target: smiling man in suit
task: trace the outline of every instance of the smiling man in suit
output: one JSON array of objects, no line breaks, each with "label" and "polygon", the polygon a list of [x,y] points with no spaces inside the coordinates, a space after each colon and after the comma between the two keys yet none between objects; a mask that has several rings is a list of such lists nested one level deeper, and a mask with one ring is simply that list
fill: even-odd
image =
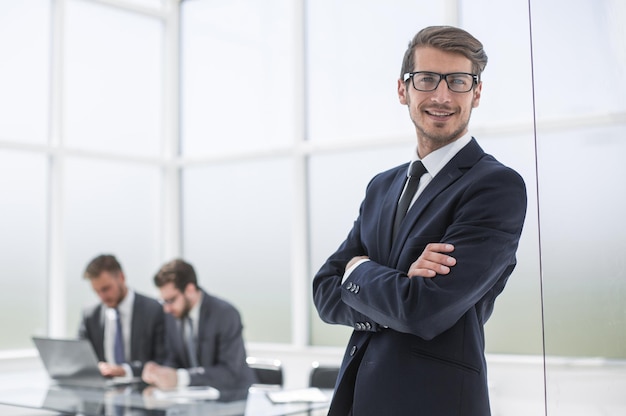
[{"label": "smiling man in suit", "polygon": [[351,326],[354,330],[346,350],[329,414],[333,416],[405,415],[486,416],[490,414],[484,347],[484,325],[516,264],[516,252],[526,212],[526,190],[521,176],[483,151],[468,130],[471,113],[479,104],[482,91],[481,75],[488,60],[482,44],[466,31],[447,25],[424,28],[412,39],[404,57],[397,89],[400,104],[406,105],[416,133],[417,144],[409,162],[376,175],[369,184],[356,221],[346,239],[319,270],[313,281],[313,296],[319,315],[325,322]]},{"label": "smiling man in suit", "polygon": [[99,360],[99,368],[102,375],[109,377],[123,377],[129,379],[141,376],[144,363],[151,361],[163,362],[165,358],[164,321],[164,312],[157,300],[136,292],[127,286],[125,275],[119,262],[113,255],[100,255],[93,259],[86,268],[83,276],[89,280],[94,291],[99,297],[101,302],[84,310],[79,330],[79,338],[88,339],[91,343]]}]

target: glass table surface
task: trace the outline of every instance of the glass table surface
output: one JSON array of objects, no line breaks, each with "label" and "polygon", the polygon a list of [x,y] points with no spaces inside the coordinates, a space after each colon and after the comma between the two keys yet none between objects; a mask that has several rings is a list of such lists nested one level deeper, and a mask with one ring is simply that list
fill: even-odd
[{"label": "glass table surface", "polygon": [[[22,372],[0,375],[0,404],[26,408],[49,410],[64,414],[87,416],[207,416],[269,416],[298,415],[321,416],[327,414],[329,402],[295,402],[274,404],[268,397],[268,393],[277,391],[253,386],[247,391],[238,391],[220,392],[220,398],[216,400],[206,400],[189,395],[182,391],[178,394],[158,395],[154,388],[141,385],[112,387],[104,389],[97,388],[61,386],[50,381],[45,373],[37,372]],[[323,392],[330,399],[332,392]]]}]

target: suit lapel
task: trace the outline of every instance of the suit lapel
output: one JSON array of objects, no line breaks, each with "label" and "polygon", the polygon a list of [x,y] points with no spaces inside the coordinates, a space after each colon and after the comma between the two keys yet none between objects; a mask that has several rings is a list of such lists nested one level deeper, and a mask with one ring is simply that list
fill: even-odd
[{"label": "suit lapel", "polygon": [[409,165],[408,163],[401,166],[396,175],[388,191],[385,196],[379,217],[377,234],[380,236],[379,241],[379,251],[377,258],[381,258],[384,264],[387,261],[392,248],[393,241],[392,240],[394,216],[398,202],[406,181],[406,173]]},{"label": "suit lapel", "polygon": [[434,198],[455,182],[483,156],[484,152],[473,138],[469,143],[458,152],[431,181],[419,196],[414,204],[409,210],[393,244],[391,255],[392,264],[396,263],[406,240],[413,229],[418,219]]},{"label": "suit lapel", "polygon": [[94,311],[94,317],[96,317],[94,336],[92,343],[94,347],[96,354],[100,360],[105,360],[104,351],[104,342],[105,320],[105,307],[101,304],[97,306],[97,311]]},{"label": "suit lapel", "polygon": [[141,355],[137,349],[141,343],[135,338],[139,337],[138,329],[143,325],[140,321],[143,315],[142,311],[139,310],[140,306],[140,302],[138,298],[139,295],[135,291],[135,294],[132,309],[132,320],[130,330],[130,338],[131,360],[135,357],[139,357]]}]

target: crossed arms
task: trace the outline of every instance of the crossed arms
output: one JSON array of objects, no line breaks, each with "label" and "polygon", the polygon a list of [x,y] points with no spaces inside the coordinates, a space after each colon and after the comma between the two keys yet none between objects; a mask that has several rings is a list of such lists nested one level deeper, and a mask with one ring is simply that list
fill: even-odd
[{"label": "crossed arms", "polygon": [[[454,247],[452,244],[440,243],[429,243],[416,261],[412,263],[407,272],[408,278],[419,276],[426,278],[434,278],[437,274],[444,275],[450,273],[450,268],[456,264],[456,259],[450,255],[444,254],[454,251]],[[361,260],[370,259],[366,256],[355,256],[346,264],[346,270],[350,269],[354,264]]]}]

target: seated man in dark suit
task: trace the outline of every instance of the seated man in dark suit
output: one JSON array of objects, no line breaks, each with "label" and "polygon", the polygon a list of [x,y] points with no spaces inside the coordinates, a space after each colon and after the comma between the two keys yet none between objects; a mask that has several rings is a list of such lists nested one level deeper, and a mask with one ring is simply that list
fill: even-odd
[{"label": "seated man in dark suit", "polygon": [[145,382],[163,389],[197,385],[211,386],[220,390],[245,390],[256,381],[254,374],[246,362],[246,354],[242,332],[243,328],[239,312],[230,303],[208,294],[198,286],[195,272],[193,266],[179,259],[164,264],[154,278],[154,283],[159,289],[166,314],[166,347],[168,351],[167,359],[164,366],[153,363],[146,364],[142,377]]},{"label": "seated man in dark suit", "polygon": [[101,374],[108,377],[124,377],[130,379],[141,375],[144,363],[150,361],[162,362],[165,358],[164,323],[164,313],[161,306],[157,300],[135,292],[126,285],[126,279],[120,264],[113,255],[100,255],[89,263],[83,275],[89,281],[102,302],[84,310],[78,337],[90,341],[100,362],[99,366]]}]

